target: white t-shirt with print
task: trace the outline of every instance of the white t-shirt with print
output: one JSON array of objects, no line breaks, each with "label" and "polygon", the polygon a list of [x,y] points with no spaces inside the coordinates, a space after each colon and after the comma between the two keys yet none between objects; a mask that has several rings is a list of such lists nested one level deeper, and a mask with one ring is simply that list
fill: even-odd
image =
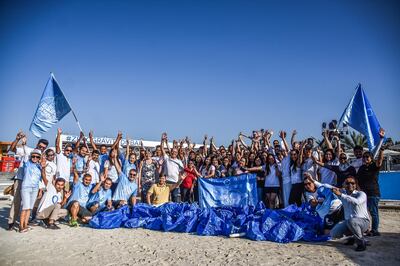
[{"label": "white t-shirt with print", "polygon": [[58,203],[62,203],[63,191],[57,192],[55,187],[52,182],[48,182],[48,184],[46,188],[46,191],[43,196],[39,204],[38,211],[39,212],[40,212],[49,207]]},{"label": "white t-shirt with print", "polygon": [[[55,174],[56,176],[57,166],[54,162],[50,161],[48,161],[47,160],[45,169],[46,175],[46,180],[47,178],[48,182],[52,182],[54,179]],[[39,184],[39,188],[42,189],[47,187],[45,185],[42,179]]]}]

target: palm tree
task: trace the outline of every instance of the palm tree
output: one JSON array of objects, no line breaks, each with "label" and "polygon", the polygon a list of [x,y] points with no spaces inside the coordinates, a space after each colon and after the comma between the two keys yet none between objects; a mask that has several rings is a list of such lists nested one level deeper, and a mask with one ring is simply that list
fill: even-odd
[{"label": "palm tree", "polygon": [[346,149],[352,149],[356,146],[360,146],[363,147],[368,148],[368,145],[367,140],[365,136],[355,131],[351,131],[350,134],[351,135],[345,135],[343,139],[342,138],[342,143],[344,144]]}]

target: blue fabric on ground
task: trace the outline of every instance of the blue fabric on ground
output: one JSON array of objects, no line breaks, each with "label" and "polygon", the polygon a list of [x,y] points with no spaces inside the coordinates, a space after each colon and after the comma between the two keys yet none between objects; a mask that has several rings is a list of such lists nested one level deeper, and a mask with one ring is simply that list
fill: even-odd
[{"label": "blue fabric on ground", "polygon": [[124,222],[128,221],[130,210],[129,212],[129,207],[130,206],[126,205],[119,209],[111,211],[100,212],[98,213],[90,220],[89,225],[90,227],[98,229],[109,229],[118,228],[122,226]]},{"label": "blue fabric on ground", "polygon": [[228,236],[234,233],[242,233],[248,238],[252,240],[261,241],[266,240],[281,243],[285,243],[302,240],[314,242],[319,241],[326,241],[328,238],[322,235],[323,231],[323,221],[313,210],[306,205],[299,207],[295,205],[291,205],[284,209],[280,210],[272,210],[265,208],[264,204],[261,202],[255,206],[235,207],[215,207],[201,209],[197,204],[179,203],[167,203],[158,207],[151,206],[143,203],[136,204],[129,214],[127,206],[112,212],[105,212],[95,215],[89,225],[94,228],[114,228],[118,227],[135,228],[144,228],[153,230],[177,232],[195,233],[199,235],[210,236]]}]

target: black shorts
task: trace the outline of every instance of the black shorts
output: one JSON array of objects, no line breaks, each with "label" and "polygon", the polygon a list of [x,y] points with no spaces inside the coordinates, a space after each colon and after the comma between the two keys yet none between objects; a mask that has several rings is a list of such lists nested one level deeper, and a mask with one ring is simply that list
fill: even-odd
[{"label": "black shorts", "polygon": [[[78,217],[82,218],[87,217],[91,217],[93,215],[89,210],[84,207],[80,205],[79,206]],[[73,201],[71,202],[70,203],[67,208],[70,213],[71,211],[71,207],[73,204],[74,203],[79,201]]]},{"label": "black shorts", "polygon": [[280,189],[279,187],[264,187],[264,193],[274,193],[278,194]]}]

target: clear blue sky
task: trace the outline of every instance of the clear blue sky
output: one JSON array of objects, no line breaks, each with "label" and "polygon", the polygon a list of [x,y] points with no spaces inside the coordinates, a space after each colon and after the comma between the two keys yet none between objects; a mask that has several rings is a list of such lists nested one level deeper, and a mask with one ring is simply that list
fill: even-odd
[{"label": "clear blue sky", "polygon": [[[50,71],[53,71],[85,130],[94,129],[97,136],[115,136],[118,129],[135,138],[158,140],[162,131],[167,131],[171,138],[180,138],[189,135],[198,143],[206,132],[216,138],[217,143],[228,143],[239,131],[248,132],[255,128],[298,130],[300,137],[320,136],[321,122],[339,117],[350,99],[358,82],[362,83],[381,124],[393,138],[400,139],[399,107],[400,89],[400,5],[389,1],[0,1],[0,89],[1,95],[0,140],[12,140],[19,128],[27,132]],[[73,117],[70,113],[58,124],[66,133],[79,134]],[[53,141],[56,127],[43,136]],[[30,133],[31,142],[35,141]]]}]

